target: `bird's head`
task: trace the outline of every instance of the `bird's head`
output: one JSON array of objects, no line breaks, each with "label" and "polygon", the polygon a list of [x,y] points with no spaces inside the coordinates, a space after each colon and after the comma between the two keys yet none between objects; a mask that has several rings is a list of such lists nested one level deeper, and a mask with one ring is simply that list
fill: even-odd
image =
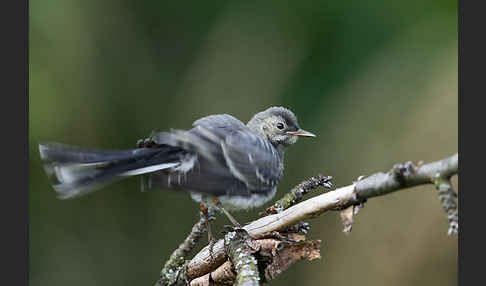
[{"label": "bird's head", "polygon": [[271,107],[266,110],[258,113],[254,115],[247,125],[251,130],[256,132],[263,136],[268,140],[276,147],[282,146],[287,147],[295,143],[299,137],[317,137],[312,133],[304,130],[300,128],[296,117],[293,112],[283,107]]}]

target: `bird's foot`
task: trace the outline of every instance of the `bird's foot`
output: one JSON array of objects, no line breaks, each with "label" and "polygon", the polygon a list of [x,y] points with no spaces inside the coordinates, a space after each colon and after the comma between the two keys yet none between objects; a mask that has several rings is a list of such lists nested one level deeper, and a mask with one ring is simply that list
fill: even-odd
[{"label": "bird's foot", "polygon": [[277,231],[273,231],[271,232],[266,234],[261,237],[264,238],[271,238],[279,240],[285,242],[291,243],[295,243],[299,241],[299,239],[298,237],[294,237],[294,234],[292,233],[281,233]]},{"label": "bird's foot", "polygon": [[238,231],[238,230],[242,230],[246,231],[243,227],[239,226],[231,225],[225,225],[224,224],[222,233],[225,234],[229,232]]},{"label": "bird's foot", "polygon": [[152,138],[153,137],[148,137],[150,138],[143,139],[139,139],[136,144],[137,144],[137,148],[150,148],[155,146],[158,145]]},{"label": "bird's foot", "polygon": [[297,224],[291,226],[284,231],[284,232],[289,233],[298,233],[306,235],[309,231],[310,229],[310,225],[308,222],[304,222],[303,221],[296,223]]},{"label": "bird's foot", "polygon": [[246,236],[254,240],[259,239],[260,237],[252,235],[250,235],[246,229],[241,226],[231,225],[224,225],[223,227],[222,234],[225,235],[232,232],[237,233],[245,233],[245,237]]}]

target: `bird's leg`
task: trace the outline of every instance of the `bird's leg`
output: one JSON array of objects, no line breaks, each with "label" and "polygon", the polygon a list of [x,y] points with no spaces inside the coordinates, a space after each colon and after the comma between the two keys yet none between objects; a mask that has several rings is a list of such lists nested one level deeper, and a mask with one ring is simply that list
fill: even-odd
[{"label": "bird's leg", "polygon": [[211,221],[214,220],[214,216],[209,206],[207,208],[203,201],[202,200],[200,206],[201,214],[205,221],[207,231],[208,235],[209,247],[209,252],[212,260],[213,258],[213,248],[216,241],[216,240],[212,232],[211,225]]},{"label": "bird's leg", "polygon": [[241,228],[241,226],[235,218],[223,207],[221,202],[216,198],[213,198],[213,202],[215,206],[221,210],[227,217],[236,228]]}]

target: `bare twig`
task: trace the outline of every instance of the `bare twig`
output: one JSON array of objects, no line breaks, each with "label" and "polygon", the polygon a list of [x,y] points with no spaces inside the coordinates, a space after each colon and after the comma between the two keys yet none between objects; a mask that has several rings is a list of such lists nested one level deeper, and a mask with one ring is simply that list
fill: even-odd
[{"label": "bare twig", "polygon": [[190,282],[190,286],[210,286],[211,284],[224,285],[229,285],[227,286],[233,285],[236,279],[236,275],[233,268],[232,262],[228,260],[225,262],[215,270],[207,274],[202,276],[195,279]]},{"label": "bare twig", "polygon": [[[451,223],[451,228],[457,229],[457,219],[454,219],[455,198],[455,192],[443,182],[448,182],[451,176],[457,174],[458,168],[458,153],[448,158],[428,164],[416,166],[410,162],[395,165],[388,173],[378,173],[347,186],[322,194],[301,202],[281,212],[264,217],[247,224],[243,228],[253,237],[262,236],[269,233],[286,229],[305,219],[319,215],[330,210],[343,210],[351,206],[361,206],[367,199],[388,194],[396,191],[423,184],[433,184],[438,185],[439,195],[444,208],[448,212]],[[219,240],[214,246],[214,255],[219,258],[210,260],[208,246],[203,249],[187,264],[186,275],[193,278],[200,277],[215,270],[226,261],[226,257],[223,240]],[[360,208],[354,209],[353,214]],[[439,184],[437,178],[441,178]]]}]

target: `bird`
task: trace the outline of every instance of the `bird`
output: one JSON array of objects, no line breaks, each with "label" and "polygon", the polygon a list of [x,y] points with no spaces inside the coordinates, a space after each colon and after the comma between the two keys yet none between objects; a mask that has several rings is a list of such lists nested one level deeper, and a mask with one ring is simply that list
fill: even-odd
[{"label": "bird", "polygon": [[44,169],[59,199],[72,199],[88,194],[116,181],[133,176],[141,176],[141,190],[158,188],[188,191],[195,201],[201,203],[201,209],[207,211],[207,207],[218,207],[236,227],[240,225],[231,215],[229,211],[255,208],[263,205],[274,197],[283,175],[285,150],[297,142],[298,137],[317,137],[313,133],[301,129],[294,113],[287,108],[274,106],[255,114],[246,124],[229,114],[219,114],[206,116],[194,121],[191,129],[187,130],[173,129],[169,131],[153,132],[148,138],[139,140],[135,149],[107,150],[93,149],[53,142],[39,143],[39,150]]}]

